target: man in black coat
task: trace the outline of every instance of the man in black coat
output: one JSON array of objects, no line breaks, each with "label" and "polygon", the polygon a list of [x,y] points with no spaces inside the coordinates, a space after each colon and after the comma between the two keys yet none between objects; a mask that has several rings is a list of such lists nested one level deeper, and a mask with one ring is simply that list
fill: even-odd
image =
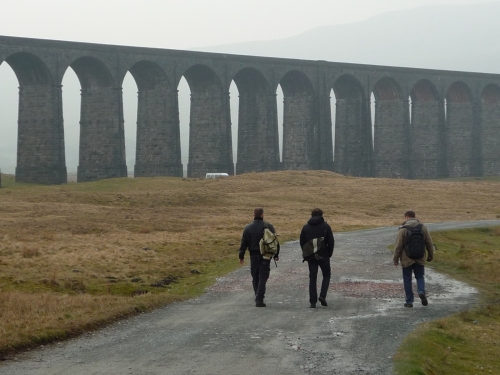
[{"label": "man in black coat", "polygon": [[[271,259],[267,259],[263,258],[260,252],[260,247],[259,243],[263,236],[264,228],[266,224],[271,232],[276,233],[274,227],[269,223],[264,221],[264,210],[261,208],[254,208],[254,221],[246,226],[243,233],[239,250],[239,258],[240,264],[244,265],[244,258],[245,252],[248,248],[250,255],[250,263],[251,267],[252,283],[255,294],[256,307],[266,307],[264,301],[267,281],[270,273],[270,265]],[[278,244],[278,250],[274,257],[275,262],[279,260],[279,253],[280,247]]]},{"label": "man in black coat", "polygon": [[[318,299],[323,307],[328,305],[326,299],[331,277],[331,271],[330,258],[332,257],[334,248],[334,238],[331,227],[323,218],[323,211],[318,208],[312,209],[311,217],[302,229],[300,236],[300,245],[302,249],[308,241],[319,238],[323,238],[323,244],[317,253],[307,256],[304,260],[308,262],[309,270],[309,289],[310,307],[315,309]],[[318,268],[321,269],[323,277],[321,286],[319,299],[317,292],[317,280]]]}]

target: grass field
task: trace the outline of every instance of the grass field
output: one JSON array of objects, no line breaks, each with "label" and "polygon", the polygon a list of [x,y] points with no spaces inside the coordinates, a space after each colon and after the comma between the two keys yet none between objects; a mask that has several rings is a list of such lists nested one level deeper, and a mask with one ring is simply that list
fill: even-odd
[{"label": "grass field", "polygon": [[432,233],[433,239],[438,248],[432,268],[475,286],[480,292],[482,304],[475,309],[463,312],[454,316],[423,324],[411,335],[406,340],[395,357],[397,374],[426,375],[485,374],[500,374],[500,291],[500,273],[498,269],[500,262],[500,227]]},{"label": "grass field", "polygon": [[213,180],[173,178],[112,179],[95,182],[49,186],[14,183],[12,176],[3,175],[0,193],[0,355],[81,333],[124,317],[199,294],[218,277],[238,267],[237,254],[242,229],[253,219],[253,207],[264,206],[266,219],[273,223],[283,241],[296,239],[312,208],[321,207],[335,232],[402,223],[404,211],[412,208],[424,222],[435,222],[500,218],[500,185],[498,180],[431,181],[413,181],[398,179],[352,178],[325,171],[287,171],[258,174],[249,174]]}]

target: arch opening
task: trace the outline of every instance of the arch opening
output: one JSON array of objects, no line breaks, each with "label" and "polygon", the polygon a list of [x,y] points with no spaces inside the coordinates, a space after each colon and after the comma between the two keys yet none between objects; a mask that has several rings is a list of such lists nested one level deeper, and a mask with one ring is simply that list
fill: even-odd
[{"label": "arch opening", "polygon": [[332,161],[335,161],[336,129],[336,117],[337,99],[335,93],[333,89],[330,89],[330,112],[331,116],[332,132],[332,154],[333,156]]},{"label": "arch opening", "polygon": [[138,86],[137,81],[130,71],[125,74],[122,84],[123,112],[124,125],[125,153],[127,169],[127,176],[134,177],[134,167],[136,164],[137,138],[137,122],[139,121],[138,116],[138,96],[140,91]]},{"label": "arch opening", "polygon": [[190,145],[189,138],[190,120],[191,98],[191,91],[188,83],[184,76],[180,80],[177,89],[178,89],[179,107],[179,120],[181,153],[181,157],[183,168],[183,177],[187,177],[187,169],[189,158],[189,150]]},{"label": "arch opening", "polygon": [[64,120],[65,148],[66,165],[68,173],[68,182],[77,182],[77,171],[79,163],[80,135],[80,120],[81,106],[80,83],[76,74],[72,68],[68,68],[63,76],[62,85],[63,116]]},{"label": "arch opening", "polygon": [[0,171],[4,174],[15,174],[17,159],[17,150],[18,128],[17,120],[19,103],[19,81],[14,71],[10,65],[6,63],[0,63],[0,134],[3,134],[0,138]]}]

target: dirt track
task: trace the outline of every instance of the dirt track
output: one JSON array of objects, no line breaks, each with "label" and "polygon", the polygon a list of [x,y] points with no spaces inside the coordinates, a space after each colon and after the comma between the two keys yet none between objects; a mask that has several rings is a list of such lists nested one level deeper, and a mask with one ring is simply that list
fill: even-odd
[{"label": "dirt track", "polygon": [[[391,254],[385,247],[394,242],[397,226],[370,230],[335,234],[336,245],[332,263],[333,272],[327,307],[309,308],[307,287],[308,283],[307,265],[301,262],[298,242],[286,243],[282,249],[282,257],[276,269],[273,264],[266,298],[267,308],[255,308],[247,260],[246,266],[222,279],[199,298],[169,306],[119,323],[83,337],[43,348],[21,355],[16,360],[0,363],[0,374],[18,375],[59,374],[145,374],[261,375],[266,374],[355,374],[386,375],[392,372],[392,355],[405,336],[421,322],[452,314],[476,302],[476,292],[473,288],[445,277],[427,268],[426,277],[429,306],[424,307],[417,303],[413,309],[403,309],[404,297],[400,268],[393,267]],[[446,223],[429,225],[430,230],[439,230],[479,226],[500,225],[500,220],[464,223]],[[439,260],[439,249],[434,258]]]}]

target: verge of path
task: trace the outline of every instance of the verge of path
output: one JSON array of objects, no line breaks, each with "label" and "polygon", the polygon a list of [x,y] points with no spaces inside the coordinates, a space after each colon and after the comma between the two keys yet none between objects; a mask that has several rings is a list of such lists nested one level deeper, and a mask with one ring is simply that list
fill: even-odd
[{"label": "verge of path", "polygon": [[[267,308],[255,308],[247,260],[246,266],[222,278],[201,297],[161,308],[153,312],[119,322],[99,331],[87,334],[79,338],[41,348],[35,351],[20,354],[16,359],[0,364],[0,374],[18,375],[115,374],[153,375],[160,374],[246,375],[341,374],[386,375],[392,373],[392,355],[407,334],[422,322],[453,314],[476,303],[477,292],[471,287],[426,268],[426,280],[430,306],[424,307],[418,304],[412,309],[403,308],[404,295],[400,268],[393,267],[391,254],[386,247],[395,241],[397,226],[335,234],[336,246],[332,262],[332,282],[327,300],[330,306],[310,309],[308,301],[308,266],[301,262],[300,249],[297,241],[287,243],[282,246],[282,256],[277,268],[273,265],[266,295]],[[491,221],[427,224],[431,231],[486,226],[500,225],[500,220]]]}]

